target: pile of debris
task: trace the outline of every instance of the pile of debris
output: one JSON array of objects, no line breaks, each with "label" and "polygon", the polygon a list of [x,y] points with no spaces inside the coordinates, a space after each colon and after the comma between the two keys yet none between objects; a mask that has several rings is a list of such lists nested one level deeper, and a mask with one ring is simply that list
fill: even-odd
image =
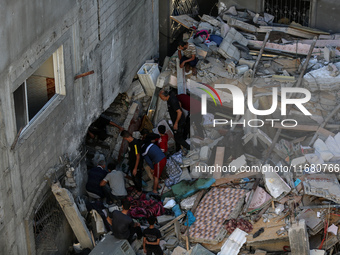
[{"label": "pile of debris", "polygon": [[[340,170],[340,113],[340,88],[336,87],[340,79],[339,71],[340,41],[338,36],[295,24],[283,25],[272,24],[274,17],[266,13],[262,16],[250,11],[240,11],[233,7],[220,6],[218,18],[203,14],[199,22],[187,15],[174,16],[170,17],[189,30],[182,37],[195,45],[199,59],[197,76],[186,74],[180,66],[176,51],[172,57],[167,57],[160,72],[157,62],[148,61],[138,72],[138,76],[129,89],[119,100],[126,102],[121,113],[114,103],[105,113],[109,118],[131,132],[136,139],[140,137],[140,132],[144,127],[156,133],[158,125],[164,125],[169,136],[169,153],[162,183],[162,196],[152,196],[147,192],[152,191],[152,176],[148,170],[143,175],[145,199],[157,205],[157,209],[149,213],[157,217],[159,229],[162,235],[160,244],[165,254],[216,254],[225,255],[248,254],[290,254],[294,255],[311,254],[340,254],[338,226],[340,222],[340,187],[338,174]],[[171,88],[181,94],[190,93],[191,97],[201,97],[205,87],[213,88],[215,92],[208,101],[207,112],[203,117],[202,128],[205,136],[198,139],[195,127],[191,126],[191,137],[186,140],[192,148],[187,154],[181,151],[175,153],[175,144],[166,102],[157,99],[160,90]],[[268,114],[273,121],[269,121],[262,115],[253,113],[271,109],[276,97],[281,101],[292,97],[284,95],[284,88],[306,88],[312,96],[302,104],[311,115],[305,114],[298,105],[287,109],[286,116],[291,120],[299,120],[293,125],[283,125],[285,120],[281,114],[284,104],[276,104],[277,109]],[[243,92],[251,90],[247,100],[251,99],[243,114],[234,114],[235,104],[231,91],[216,84],[231,84]],[[124,171],[126,147],[116,129],[113,133],[108,151],[103,157],[119,158]],[[100,222],[101,217],[92,216],[95,220],[91,228],[95,234],[90,243],[103,247],[111,237]],[[136,241],[131,246],[125,241],[124,248],[143,255],[140,242]],[[105,205],[105,215],[122,208]],[[53,190],[65,200],[68,195],[58,187]],[[132,216],[146,228],[145,217]],[[81,213],[86,216],[86,210],[78,203]],[[216,119],[223,119],[223,125],[216,125]],[[94,151],[89,157],[100,158]],[[263,124],[256,126],[250,119]],[[225,125],[233,120],[236,125]],[[71,206],[71,210],[76,210],[77,206]],[[219,99],[221,106],[215,105]],[[83,234],[87,235],[85,225]],[[82,242],[88,244],[88,239]]]}]

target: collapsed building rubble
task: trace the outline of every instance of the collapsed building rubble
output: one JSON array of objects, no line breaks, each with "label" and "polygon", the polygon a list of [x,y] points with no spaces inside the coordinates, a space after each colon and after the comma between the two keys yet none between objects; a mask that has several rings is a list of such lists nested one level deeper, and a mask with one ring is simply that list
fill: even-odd
[{"label": "collapsed building rubble", "polygon": [[[146,63],[138,72],[138,76],[126,93],[121,95],[104,114],[119,127],[106,126],[110,134],[104,142],[93,145],[97,138],[88,138],[88,152],[89,166],[95,166],[100,159],[119,159],[121,169],[127,174],[125,153],[127,146],[119,135],[119,131],[126,129],[138,139],[143,128],[156,133],[158,125],[165,125],[169,140],[169,153],[160,196],[152,194],[152,175],[146,170],[143,175],[144,191],[143,197],[133,198],[137,194],[129,193],[135,203],[130,216],[147,228],[146,218],[152,215],[157,217],[159,229],[162,235],[160,244],[165,254],[218,254],[223,255],[246,254],[339,254],[340,192],[339,176],[340,142],[339,84],[340,57],[338,36],[295,24],[280,26],[272,25],[273,16],[267,14],[263,15],[231,8],[220,8],[219,18],[203,15],[200,22],[186,15],[170,17],[187,29],[186,39],[196,46],[198,58],[197,75],[187,74],[180,68],[177,53],[166,59],[160,73],[157,63]],[[175,153],[175,139],[166,103],[157,99],[160,89],[173,89],[178,93],[200,98],[206,86],[216,91],[208,100],[208,112],[204,115],[202,126],[206,137],[197,138],[197,127],[190,126],[190,143],[191,149],[186,156],[183,150]],[[93,240],[88,240],[88,229],[86,240],[98,244],[91,254],[98,254],[109,236],[110,214],[115,210],[121,210],[120,205],[106,205],[92,210],[102,211],[90,227]],[[292,97],[299,98],[296,93],[285,94],[289,88],[304,88],[310,91],[310,99],[303,103],[304,109],[312,115],[304,114],[299,105],[285,109],[285,114],[281,114],[286,106],[283,101]],[[246,95],[244,103],[248,102],[243,114],[234,114],[235,107],[234,92],[227,88],[219,87],[218,84],[231,84]],[[136,254],[144,254],[137,239],[132,245]],[[96,230],[98,221],[103,221],[107,230],[103,233]],[[269,121],[259,112],[270,109]],[[130,243],[124,242],[125,247],[131,251]],[[95,218],[85,211],[83,216]],[[81,244],[85,249],[93,244]],[[216,101],[222,105],[217,107]]]}]

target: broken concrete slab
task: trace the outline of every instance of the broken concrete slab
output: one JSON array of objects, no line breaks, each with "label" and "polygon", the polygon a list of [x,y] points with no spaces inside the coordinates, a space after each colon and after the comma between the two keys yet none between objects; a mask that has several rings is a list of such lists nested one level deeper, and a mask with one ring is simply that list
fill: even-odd
[{"label": "broken concrete slab", "polygon": [[291,227],[289,228],[288,232],[290,244],[291,254],[294,255],[308,255],[310,254],[309,241],[309,237],[308,237],[306,225],[304,220],[300,220],[296,223],[293,223]]},{"label": "broken concrete slab", "polygon": [[214,18],[208,15],[204,14],[203,15],[201,18],[202,21],[205,21],[209,23],[214,26],[219,27],[220,27],[220,24],[221,22]]},{"label": "broken concrete slab", "polygon": [[[333,91],[338,89],[338,85],[340,82],[340,76],[333,77],[328,69],[328,67],[323,67],[316,70],[310,72],[304,75],[303,79],[303,83],[304,87],[308,88],[311,92],[320,91],[318,90],[325,91]],[[340,66],[340,63],[336,63],[334,64],[339,70]]]},{"label": "broken concrete slab", "polygon": [[[305,220],[305,222],[309,230],[308,232],[312,235],[314,235],[318,233],[324,226],[325,213],[321,210],[322,213],[320,213],[320,209],[304,209],[297,217],[298,220]],[[319,211],[319,213],[316,212]]]},{"label": "broken concrete slab", "polygon": [[235,41],[244,46],[247,46],[248,42],[248,40],[240,33],[233,28],[232,27],[223,40],[218,49],[218,51],[223,57],[228,58],[234,59],[238,61],[240,58],[240,51],[231,43],[235,42]]},{"label": "broken concrete slab", "polygon": [[242,21],[238,20],[234,18],[229,15],[224,14],[223,16],[223,20],[227,21],[228,25],[232,27],[235,27],[241,30],[252,33],[256,33],[257,31],[257,30],[256,26],[252,25]]},{"label": "broken concrete slab", "polygon": [[88,248],[93,249],[94,245],[92,241],[91,235],[85,223],[84,219],[81,215],[71,193],[66,189],[61,187],[59,182],[52,185],[52,191],[63,211],[74,233],[82,247],[83,248]]},{"label": "broken concrete slab", "polygon": [[305,194],[320,197],[322,197],[340,204],[340,187],[339,183],[335,174],[312,174],[306,176],[304,182],[303,180]]},{"label": "broken concrete slab", "polygon": [[275,172],[271,172],[273,171],[269,170],[273,168],[269,165],[264,165],[262,169],[262,172],[264,176],[265,184],[266,188],[270,195],[274,197],[275,199],[280,200],[284,195],[289,193],[291,189],[287,183],[283,181],[283,179]]}]

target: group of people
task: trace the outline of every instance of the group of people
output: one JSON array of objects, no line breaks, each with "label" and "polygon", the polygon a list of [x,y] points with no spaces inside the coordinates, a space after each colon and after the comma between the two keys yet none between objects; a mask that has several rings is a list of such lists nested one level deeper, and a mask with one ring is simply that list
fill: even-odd
[{"label": "group of people", "polygon": [[[98,198],[106,198],[107,203],[116,203],[122,206],[122,211],[114,211],[112,215],[112,232],[116,238],[129,240],[129,242],[133,242],[133,237],[136,233],[138,239],[144,237],[143,242],[143,248],[145,253],[158,255],[163,253],[159,245],[161,234],[159,230],[154,227],[156,220],[153,216],[148,218],[149,227],[142,232],[141,228],[139,223],[133,221],[129,214],[131,203],[127,198],[128,194],[125,185],[125,175],[122,171],[116,170],[116,163],[110,163],[106,166],[105,160],[99,160],[97,166],[88,171],[88,181],[86,185],[86,190],[91,197]],[[145,129],[141,130],[141,139],[134,138],[129,132],[112,122],[107,118],[101,116],[89,130],[89,137],[104,140],[107,136],[104,126],[111,125],[118,127],[121,131],[120,135],[129,145],[128,165],[130,176],[139,197],[142,193],[142,183],[143,159],[150,168],[153,175],[153,188],[152,193],[157,194],[160,188],[159,181],[163,170],[166,165],[168,149],[168,136],[164,125],[157,126],[159,135],[151,132]],[[203,119],[200,113],[201,106],[199,101],[191,98],[187,95],[176,95],[175,92],[162,90],[159,95],[160,99],[167,102],[168,110],[172,121],[174,137],[176,144],[176,151],[182,149],[184,155],[189,151],[190,147],[186,140],[190,132],[190,125],[189,118],[191,117],[197,128]],[[186,73],[192,67],[193,74],[196,75],[196,65],[198,61],[196,54],[196,50],[194,45],[182,42],[178,49],[178,53],[180,60],[180,67],[186,69]],[[198,135],[203,138],[204,134],[198,130]],[[183,108],[188,112],[187,116],[184,115]]]}]

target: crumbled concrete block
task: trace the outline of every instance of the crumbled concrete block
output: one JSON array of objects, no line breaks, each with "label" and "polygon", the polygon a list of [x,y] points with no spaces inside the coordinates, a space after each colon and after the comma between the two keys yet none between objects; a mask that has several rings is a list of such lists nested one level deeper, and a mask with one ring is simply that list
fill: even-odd
[{"label": "crumbled concrete block", "polygon": [[309,239],[305,222],[305,220],[301,220],[296,223],[292,224],[292,226],[290,227],[288,232],[289,236],[289,240],[290,244],[291,252],[292,255],[309,255],[310,253],[309,243]]},{"label": "crumbled concrete block", "polygon": [[236,67],[236,73],[240,75],[244,74],[245,72],[249,70],[249,67],[246,65],[240,65]]},{"label": "crumbled concrete block", "polygon": [[249,68],[253,68],[254,64],[255,66],[255,61],[251,60],[247,60],[243,58],[240,58],[239,62],[237,63],[240,65],[247,65]]},{"label": "crumbled concrete block", "polygon": [[[333,77],[329,71],[328,72],[328,67],[323,67],[316,70],[310,72],[305,75],[304,76],[303,81],[304,87],[308,88],[311,92],[320,91],[318,90],[325,91],[325,90],[330,91],[336,90],[338,89],[338,85],[340,82],[340,76]],[[336,63],[334,64],[339,70],[340,64],[340,63]]]},{"label": "crumbled concrete block", "polygon": [[242,45],[247,46],[248,42],[248,40],[240,33],[233,28],[231,28],[224,39],[223,40],[219,47],[218,51],[223,57],[238,60],[240,59],[240,51],[232,44],[235,40],[236,41]]},{"label": "crumbled concrete block", "polygon": [[210,156],[211,150],[208,146],[203,146],[200,151],[200,160],[205,161],[207,161],[208,160]]},{"label": "crumbled concrete block", "polygon": [[246,166],[247,164],[245,155],[243,155],[238,158],[234,160],[230,163],[230,167],[234,170],[234,169],[237,170],[241,168],[242,166]]}]

